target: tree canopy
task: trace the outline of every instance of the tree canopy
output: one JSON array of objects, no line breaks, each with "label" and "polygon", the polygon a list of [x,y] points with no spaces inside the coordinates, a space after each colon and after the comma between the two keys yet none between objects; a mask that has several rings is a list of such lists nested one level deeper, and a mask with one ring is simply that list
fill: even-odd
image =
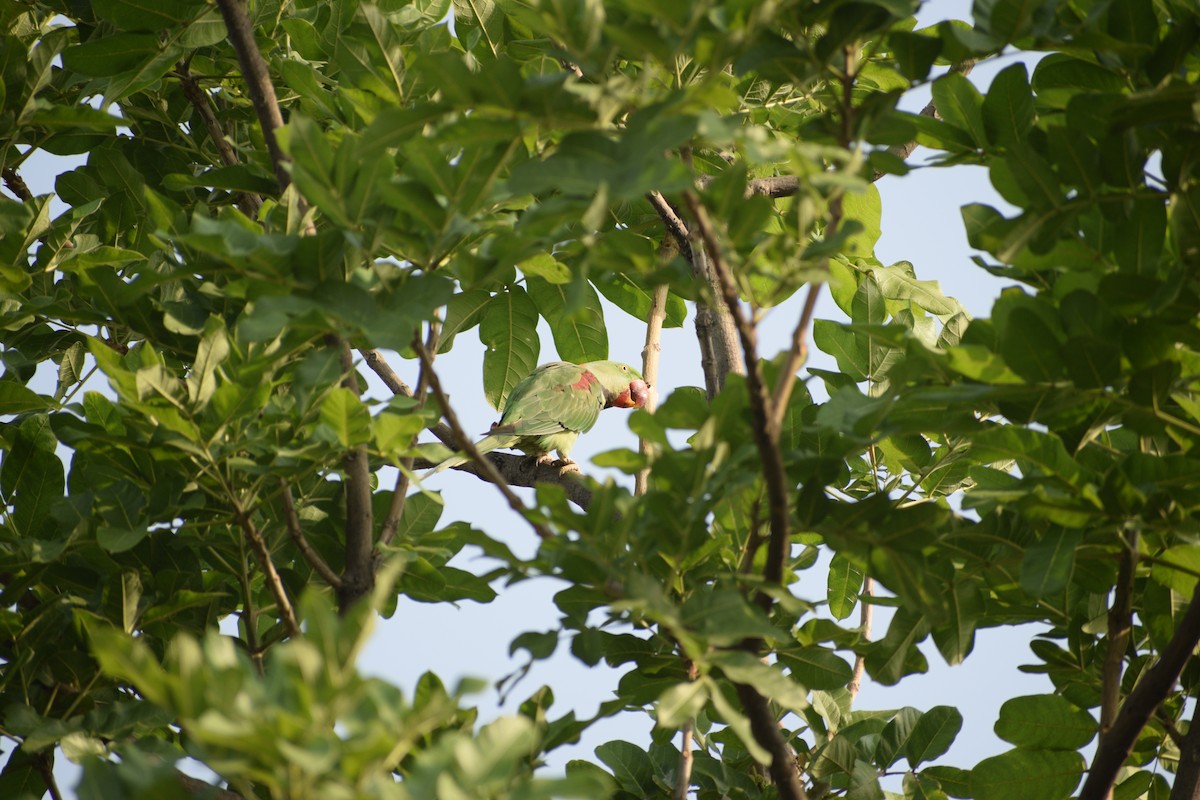
[{"label": "tree canopy", "polygon": [[[6,753],[0,797],[57,797],[55,759],[81,764],[78,797],[429,798],[882,798],[1006,800],[1194,797],[1200,782],[1200,725],[1190,725],[1200,672],[1192,658],[1200,631],[1200,280],[1200,10],[1186,0],[975,0],[972,20],[916,27],[917,0],[417,0],[32,0],[0,3],[0,360],[0,732]],[[501,533],[440,518],[459,498],[423,487],[420,472],[470,441],[438,377],[438,356],[477,330],[485,395],[494,406],[540,362],[539,319],[548,323],[558,355],[575,363],[610,357],[608,326],[646,326],[645,377],[653,385],[663,326],[694,325],[702,356],[695,383],[628,417],[641,444],[595,457],[625,481],[495,453],[461,465],[519,512],[540,546],[519,558]],[[393,614],[399,595],[426,603],[488,602],[517,581],[560,579],[557,628],[519,634],[511,645],[534,662],[567,645],[579,661],[626,671],[594,719],[552,714],[554,686],[532,690],[516,712],[482,723],[469,690],[429,672],[411,694],[354,668],[375,616]],[[932,151],[926,170],[982,166],[1009,208],[970,204],[961,213],[978,268],[1012,281],[986,317],[973,318],[913,264],[879,262],[880,180],[905,181],[916,145]],[[890,685],[929,668],[921,643],[968,671],[977,630],[1036,623],[1028,670],[1048,676],[1054,692],[1007,699],[994,729],[1012,748],[974,764],[943,763],[963,719],[954,706],[863,711],[854,702],[864,680]],[[658,723],[649,746],[614,740],[554,771],[542,762],[601,719],[647,713]],[[85,159],[36,197],[20,175],[39,153]],[[757,327],[763,311],[796,298],[792,341],[766,341]],[[1036,66],[1014,59],[982,92],[967,77],[977,61],[1036,51]],[[846,317],[813,321],[814,299],[827,291]],[[908,93],[930,85],[933,100],[921,114],[898,108]],[[180,772],[188,757],[216,773],[220,789]],[[810,344],[835,358],[837,370],[804,368]],[[483,553],[490,572],[463,569],[463,552]],[[871,609],[895,608],[884,630],[871,631]],[[812,578],[819,555],[833,554],[827,577]],[[393,395],[363,392],[370,371]]]}]

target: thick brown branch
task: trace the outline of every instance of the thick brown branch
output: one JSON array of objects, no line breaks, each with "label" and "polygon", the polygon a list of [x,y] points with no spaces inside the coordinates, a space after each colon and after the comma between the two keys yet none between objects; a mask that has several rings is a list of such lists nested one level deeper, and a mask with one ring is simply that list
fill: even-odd
[{"label": "thick brown branch", "polygon": [[421,343],[416,343],[417,353],[427,373],[430,388],[453,434],[456,448],[466,454],[473,464],[478,467],[482,476],[497,486],[511,508],[528,522],[538,536],[544,540],[553,539],[553,534],[540,523],[527,516],[527,508],[512,490],[493,462],[483,456],[461,426],[436,373],[432,366],[432,358]]},{"label": "thick brown branch", "polygon": [[1132,601],[1134,572],[1136,564],[1137,533],[1133,532],[1126,547],[1121,550],[1117,580],[1113,601],[1108,613],[1107,647],[1103,669],[1102,696],[1100,714],[1100,734],[1102,739],[1107,735],[1116,719],[1120,703],[1120,689],[1125,655],[1128,648],[1132,627]]},{"label": "thick brown branch", "polygon": [[[369,593],[374,585],[373,548],[373,515],[370,465],[366,444],[360,444],[349,450],[342,458],[345,477],[346,519],[345,538],[345,565],[339,590],[339,607],[342,614],[346,614],[354,603]],[[360,389],[350,346],[340,337],[331,334],[326,337],[327,343],[338,351],[343,373],[342,386],[358,396]]]},{"label": "thick brown branch", "polygon": [[266,63],[256,44],[252,25],[241,0],[215,0],[226,25],[230,42],[237,55],[249,95],[256,111],[268,151],[281,191],[287,189],[291,181],[290,174],[286,166],[288,160],[277,141],[276,132],[284,123]]},{"label": "thick brown branch", "polygon": [[1158,707],[1171,692],[1189,658],[1200,641],[1200,584],[1198,584],[1181,621],[1170,641],[1155,664],[1147,670],[1125,700],[1107,736],[1101,738],[1079,800],[1103,800],[1111,789],[1118,773],[1138,736]]},{"label": "thick brown branch", "polygon": [[286,528],[295,545],[308,564],[334,589],[341,590],[342,580],[310,545],[304,535],[295,507],[294,500],[290,486],[281,478],[279,482],[281,487],[281,501],[283,509]]},{"label": "thick brown branch", "polygon": [[233,505],[234,518],[248,541],[264,574],[268,586],[275,599],[279,614],[290,637],[295,638],[302,634],[291,603],[287,595],[281,579],[272,561],[269,550],[263,537],[245,510],[235,501]]},{"label": "thick brown branch", "polygon": [[[769,541],[763,579],[769,584],[781,584],[784,568],[790,549],[790,527],[787,480],[778,440],[779,430],[772,422],[767,393],[757,355],[756,331],[742,310],[733,276],[724,259],[706,210],[692,192],[686,192],[685,197],[710,258],[713,272],[719,284],[723,298],[736,327],[743,351],[751,416],[752,430],[762,463],[768,499]],[[772,598],[763,592],[759,597],[759,604],[768,609]]]},{"label": "thick brown branch", "polygon": [[755,740],[771,754],[770,776],[782,800],[806,800],[806,795],[792,748],[785,739],[767,700],[754,688],[745,684],[734,684],[742,705],[747,714]]},{"label": "thick brown branch", "polygon": [[690,230],[674,209],[659,192],[651,192],[646,196],[689,263],[695,276],[709,286],[715,298],[713,302],[704,301],[697,303],[696,315],[694,324],[701,353],[701,365],[704,372],[707,397],[711,401],[724,385],[725,377],[731,372],[741,372],[736,342],[737,336],[734,323],[720,299],[721,291],[702,244],[695,240],[696,232]]}]

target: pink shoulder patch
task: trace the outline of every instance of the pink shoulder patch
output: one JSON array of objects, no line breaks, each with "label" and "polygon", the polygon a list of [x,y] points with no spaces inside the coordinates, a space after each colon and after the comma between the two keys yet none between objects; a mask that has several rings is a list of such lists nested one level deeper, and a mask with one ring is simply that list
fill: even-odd
[{"label": "pink shoulder patch", "polygon": [[570,388],[586,391],[590,387],[598,383],[598,379],[589,370],[584,370],[582,375],[578,381],[570,385]]}]

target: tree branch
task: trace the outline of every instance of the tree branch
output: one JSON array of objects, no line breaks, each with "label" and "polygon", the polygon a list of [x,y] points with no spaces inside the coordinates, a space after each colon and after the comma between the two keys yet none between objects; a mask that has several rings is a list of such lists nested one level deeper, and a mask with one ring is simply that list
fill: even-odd
[{"label": "tree branch", "polygon": [[771,418],[774,429],[781,430],[786,411],[799,369],[805,364],[808,354],[807,333],[811,326],[822,284],[814,283],[809,286],[801,316],[792,334],[790,350],[776,384],[771,403]]},{"label": "tree branch", "polygon": [[[369,593],[374,585],[373,542],[373,515],[370,465],[366,444],[359,444],[348,451],[342,458],[345,475],[346,517],[345,542],[345,565],[338,594],[340,614],[345,614],[355,602]],[[343,376],[341,385],[356,395],[361,393],[350,347],[341,337],[331,334],[326,336],[327,343],[338,350]]]},{"label": "tree branch", "polygon": [[[209,97],[200,86],[198,81],[190,74],[187,63],[181,60],[176,67],[175,73],[179,79],[182,91],[201,120],[216,148],[223,164],[233,166],[239,163],[238,155],[226,138],[218,120],[212,108]],[[261,208],[261,199],[255,194],[248,192],[237,192],[235,196],[238,205],[247,216],[256,218]]]},{"label": "tree branch", "polygon": [[233,511],[235,520],[249,542],[263,572],[268,586],[274,597],[282,620],[290,637],[295,638],[302,634],[291,603],[287,595],[281,579],[271,559],[269,550],[261,534],[247,513],[236,500],[233,500]]},{"label": "tree branch", "polygon": [[1122,536],[1124,546],[1121,552],[1113,601],[1108,613],[1107,646],[1103,668],[1102,696],[1100,714],[1100,733],[1101,739],[1108,735],[1116,719],[1120,702],[1122,671],[1132,629],[1132,601],[1134,572],[1136,565],[1138,538],[1134,531],[1127,542]]},{"label": "tree branch", "polygon": [[240,794],[218,787],[184,773],[177,771],[177,776],[186,791],[194,795],[211,800],[244,800]]},{"label": "tree branch", "polygon": [[[251,22],[240,0],[215,0],[226,26],[231,44],[237,55],[249,95],[256,111],[281,192],[291,184],[291,177],[286,165],[288,159],[280,147],[275,133],[284,123],[266,63],[257,47]],[[301,199],[301,214],[308,205]]]},{"label": "tree branch", "polygon": [[1159,706],[1171,691],[1191,655],[1200,641],[1200,583],[1198,583],[1184,615],[1175,633],[1155,664],[1148,669],[1128,696],[1107,735],[1102,737],[1080,795],[1080,800],[1103,800],[1112,788],[1118,772],[1131,751],[1136,738]]},{"label": "tree branch", "polygon": [[[658,386],[658,375],[661,352],[661,338],[669,289],[668,285],[664,284],[657,287],[652,298],[647,323],[645,346],[643,350],[643,378],[649,387],[649,395],[644,407],[649,414],[656,410],[659,398]],[[638,472],[635,478],[635,496],[644,495],[648,488],[649,466]],[[659,252],[660,261],[668,259],[679,250],[674,238],[666,237],[660,247]],[[643,456],[649,456],[652,448],[649,442],[641,438],[639,442],[639,450]]]},{"label": "tree branch", "polygon": [[5,167],[0,172],[0,178],[11,193],[23,202],[28,202],[35,199],[27,185],[14,168]]},{"label": "tree branch", "polygon": [[[675,781],[672,800],[686,800],[691,786],[691,777],[694,760],[692,749],[695,725],[695,718],[689,718],[681,730],[680,756]],[[697,680],[699,673],[697,665],[690,659],[684,659],[688,680],[692,682]]]},{"label": "tree branch", "polygon": [[778,721],[774,715],[767,700],[751,686],[738,683],[735,687],[741,703],[747,714],[755,738],[772,756],[769,771],[771,778],[779,793],[781,800],[806,800],[807,795],[803,787],[794,753],[784,737]]},{"label": "tree branch", "polygon": [[[764,577],[768,584],[781,584],[784,566],[790,549],[790,540],[787,478],[778,442],[779,430],[772,422],[767,394],[756,350],[756,330],[742,311],[732,273],[725,262],[707,213],[693,192],[685,192],[686,201],[711,260],[713,271],[741,342],[746,373],[753,434],[763,466],[768,499],[769,541]],[[771,597],[764,593],[759,596],[760,605],[770,607]]]},{"label": "tree branch", "polygon": [[295,508],[293,495],[290,486],[280,477],[281,498],[286,528],[295,545],[309,565],[333,588],[340,591],[342,586],[342,580],[310,545],[305,537]]},{"label": "tree branch", "polygon": [[1169,800],[1195,800],[1200,789],[1200,702],[1193,712],[1186,736],[1180,746],[1180,760],[1171,791]]},{"label": "tree branch", "polygon": [[[865,655],[856,655],[852,678],[847,687],[852,702],[861,689],[863,678],[865,674]],[[869,602],[861,602],[860,613],[860,626],[863,640],[870,641],[873,619],[873,604]],[[869,576],[865,579],[863,592],[869,599],[874,593],[874,580]]]},{"label": "tree branch", "polygon": [[[387,516],[382,527],[378,543],[380,547],[388,545],[395,536],[406,504],[411,471],[413,467],[414,458],[404,458],[398,466],[398,474]],[[422,363],[419,371],[417,388],[415,394],[418,411],[423,410],[426,404],[428,383],[426,366]],[[440,325],[435,321],[431,322],[425,345],[426,350],[432,357],[436,356],[440,334]],[[410,446],[416,444],[416,434],[410,442]],[[414,342],[419,335],[419,329],[414,334]]]},{"label": "tree branch", "polygon": [[511,508],[530,524],[538,536],[544,540],[552,539],[554,535],[540,523],[527,517],[528,509],[512,490],[493,462],[484,457],[477,449],[472,439],[465,434],[432,366],[432,358],[421,343],[415,341],[416,351],[427,373],[430,388],[453,434],[456,449],[463,451],[479,469],[481,475],[497,486]]},{"label": "tree branch", "polygon": [[682,220],[671,205],[657,192],[650,192],[647,198],[691,265],[694,277],[704,281],[713,293],[713,302],[697,302],[695,328],[701,352],[701,364],[704,371],[707,396],[710,402],[723,387],[726,375],[732,372],[741,372],[736,342],[737,334],[734,323],[724,305],[720,303],[721,289],[702,244],[693,240],[696,235]]}]

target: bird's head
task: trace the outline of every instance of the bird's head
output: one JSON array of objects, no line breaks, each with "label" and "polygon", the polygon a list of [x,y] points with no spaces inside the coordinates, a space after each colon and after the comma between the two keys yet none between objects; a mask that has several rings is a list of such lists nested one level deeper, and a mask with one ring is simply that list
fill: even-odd
[{"label": "bird's head", "polygon": [[607,407],[628,408],[640,408],[644,406],[649,396],[649,388],[637,370],[624,363],[612,361],[599,361],[581,365],[597,378],[604,390]]}]

